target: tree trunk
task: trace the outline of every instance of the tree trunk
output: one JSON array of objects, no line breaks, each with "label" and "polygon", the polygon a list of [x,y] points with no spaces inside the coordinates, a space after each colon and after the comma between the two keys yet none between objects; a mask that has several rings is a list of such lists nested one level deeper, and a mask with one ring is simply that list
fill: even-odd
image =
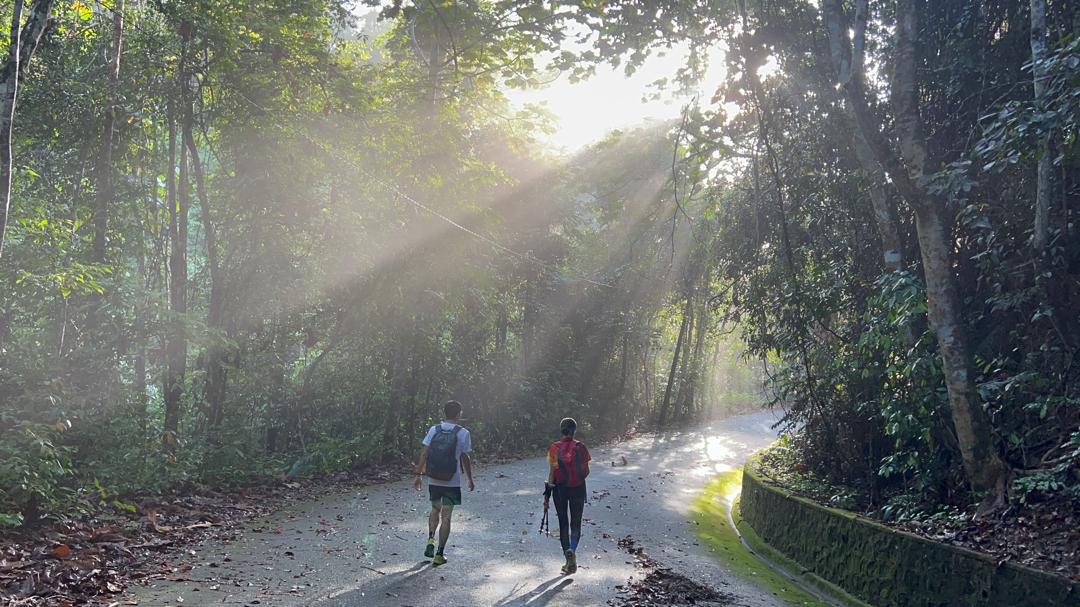
[{"label": "tree trunk", "polygon": [[391,347],[391,351],[388,358],[389,364],[386,370],[388,393],[388,401],[383,433],[384,444],[383,461],[388,461],[398,456],[396,452],[398,445],[400,417],[400,405],[403,380],[401,378],[403,368],[401,349],[395,345]]},{"label": "tree trunk", "polygon": [[[165,431],[168,444],[174,443],[179,431],[180,404],[186,372],[187,354],[186,314],[187,310],[187,249],[190,197],[190,181],[188,173],[187,148],[181,141],[179,148],[179,175],[177,184],[171,189],[173,196],[169,204],[170,214],[170,255],[169,259],[171,330],[166,349],[167,359],[167,387],[165,397]],[[191,27],[181,27],[181,48],[176,83],[179,90],[182,112],[187,113],[187,53]],[[175,114],[171,112],[172,116],[169,120],[170,177],[174,171],[176,156],[177,139]]]},{"label": "tree trunk", "polygon": [[[1043,134],[1039,141],[1038,151],[1036,199],[1032,246],[1036,253],[1041,253],[1046,247],[1049,241],[1050,223],[1052,175],[1053,168],[1050,150],[1050,132]],[[1046,0],[1031,0],[1030,5],[1031,20],[1030,41],[1035,104],[1038,112],[1046,112],[1046,87],[1048,75],[1044,63],[1046,56],[1046,20],[1047,4]]]},{"label": "tree trunk", "polygon": [[[186,373],[187,345],[185,321],[187,310],[187,245],[189,194],[186,147],[179,146],[179,178],[177,183],[171,187],[170,216],[170,254],[169,258],[171,327],[166,349],[167,359],[167,377],[165,397],[165,431],[175,439],[179,429],[179,410],[183,384]],[[170,177],[175,170],[176,140],[175,123],[170,123]]]},{"label": "tree trunk", "polygon": [[655,362],[650,358],[651,346],[651,340],[646,339],[641,350],[642,354],[642,372],[641,379],[642,399],[635,399],[632,411],[632,418],[636,419],[638,417],[641,407],[652,403],[653,392],[652,375],[653,377]]},{"label": "tree trunk", "polygon": [[[626,385],[629,372],[630,354],[629,345],[630,331],[623,327],[623,333],[622,342],[620,350],[620,371],[617,390],[614,395],[621,402],[625,403],[624,394],[625,396]],[[625,405],[621,409],[622,412],[626,412]]]},{"label": "tree trunk", "polygon": [[192,104],[185,102],[182,124],[182,136],[191,160],[191,167],[195,178],[196,190],[200,205],[200,219],[204,229],[206,249],[206,261],[211,283],[207,313],[207,327],[211,334],[206,356],[206,370],[207,376],[204,393],[208,408],[208,423],[210,428],[217,428],[222,421],[225,395],[227,387],[227,372],[225,368],[227,353],[222,344],[224,288],[219,260],[216,226],[212,216],[204,169],[193,134]]},{"label": "tree trunk", "polygon": [[961,314],[953,267],[951,240],[940,205],[926,204],[916,210],[916,224],[927,291],[928,320],[935,334],[941,355],[951,414],[966,472],[970,481],[978,489],[1005,490],[1000,485],[1007,470],[993,446],[990,421],[979,400],[974,381],[969,341]]},{"label": "tree trunk", "polygon": [[[874,156],[869,144],[858,126],[851,103],[846,103],[844,110],[852,135],[852,142],[857,162],[867,175],[869,195],[882,248],[882,261],[890,272],[898,272],[904,268],[904,259],[896,210],[885,188],[886,181],[884,169]],[[868,16],[868,0],[857,0],[853,44],[848,39],[848,29],[843,19],[838,0],[827,0],[825,6],[828,17],[830,46],[841,86],[845,86],[853,78],[863,80],[865,30]],[[845,56],[850,50],[850,60],[845,60]]]},{"label": "tree trunk", "polygon": [[686,303],[686,308],[684,311],[674,351],[663,398],[661,402],[657,427],[662,431],[667,420],[668,411],[670,406],[673,387],[680,360],[680,356],[686,336],[689,320],[690,322],[692,300],[691,296],[687,294]]},{"label": "tree trunk", "polygon": [[[916,0],[899,0],[897,4],[895,71],[891,84],[895,128],[899,137],[900,157],[895,153],[881,132],[881,123],[869,106],[860,74],[853,72],[843,88],[860,131],[878,163],[885,169],[901,196],[915,212],[918,238],[928,299],[928,317],[941,351],[951,416],[954,424],[967,478],[976,490],[994,490],[993,496],[999,504],[1006,493],[1009,469],[994,447],[989,419],[980,403],[975,389],[970,347],[961,311],[953,265],[953,251],[943,203],[934,199],[919,185],[927,172],[928,155],[925,145],[918,105],[916,42],[918,23]],[[839,9],[835,0],[825,2],[825,9],[835,14]]]},{"label": "tree trunk", "polygon": [[149,283],[145,244],[146,240],[145,209],[156,209],[157,170],[154,160],[154,155],[148,154],[149,172],[144,167],[135,178],[144,183],[144,207],[139,216],[139,231],[136,286],[134,306],[135,326],[135,352],[134,359],[136,411],[140,430],[140,439],[144,445],[147,437],[149,410],[149,401],[147,389],[147,316]]},{"label": "tree trunk", "polygon": [[119,103],[119,81],[124,21],[123,23],[124,0],[117,0],[113,12],[113,37],[110,50],[108,79],[109,95],[108,106],[103,117],[101,145],[95,169],[96,190],[93,211],[94,234],[92,248],[92,259],[99,263],[105,261],[109,209],[115,194],[113,179],[113,165],[114,133],[117,110]]},{"label": "tree trunk", "polygon": [[46,28],[53,4],[53,0],[35,0],[31,6],[25,24],[21,26],[24,4],[23,0],[14,0],[9,42],[9,57],[0,75],[0,257],[3,253],[3,249],[9,217],[12,182],[13,153],[12,149],[13,129],[20,79],[35,51]]},{"label": "tree trunk", "polygon": [[677,376],[678,380],[678,387],[674,401],[676,418],[680,420],[685,419],[687,412],[687,390],[692,381],[691,376],[691,363],[693,356],[691,345],[699,331],[699,320],[695,312],[693,302],[693,296],[691,296],[686,307],[685,313],[689,315],[690,320],[687,326],[684,351]]},{"label": "tree trunk", "polygon": [[[691,359],[685,408],[689,414],[694,415],[700,410],[695,406],[698,399],[698,388],[701,381],[703,366],[704,350],[709,326],[707,322],[709,310],[708,296],[706,295],[702,300],[697,316],[697,330]],[[711,268],[706,273],[704,283],[707,289],[711,281]]]},{"label": "tree trunk", "polygon": [[[870,145],[858,124],[854,109],[849,101],[844,104],[845,115],[850,129],[853,148],[858,164],[866,174],[868,191],[874,213],[875,222],[881,242],[883,263],[889,272],[898,272],[904,268],[905,263],[896,209],[887,193],[885,171],[874,155]],[[868,16],[868,0],[857,0],[854,29],[854,43],[849,37],[849,31],[840,0],[824,0],[822,7],[828,31],[831,61],[843,91],[853,79],[861,82],[864,78],[864,61],[865,33]],[[909,344],[913,342],[913,335],[909,327],[904,328],[905,341]]]},{"label": "tree trunk", "polygon": [[[901,196],[915,212],[918,238],[928,299],[928,317],[941,351],[950,409],[967,478],[976,490],[991,490],[999,504],[1007,491],[1009,469],[994,447],[989,419],[980,403],[975,389],[970,347],[961,311],[953,265],[953,252],[943,204],[923,190],[920,181],[926,174],[928,160],[918,108],[918,92],[916,74],[916,39],[918,24],[916,0],[899,0],[897,4],[896,49],[896,66],[891,85],[895,127],[899,136],[900,157],[895,153],[881,132],[881,124],[869,106],[860,74],[854,73],[843,87],[859,128],[878,163],[885,169]],[[825,3],[828,10],[836,10],[835,0]]]}]

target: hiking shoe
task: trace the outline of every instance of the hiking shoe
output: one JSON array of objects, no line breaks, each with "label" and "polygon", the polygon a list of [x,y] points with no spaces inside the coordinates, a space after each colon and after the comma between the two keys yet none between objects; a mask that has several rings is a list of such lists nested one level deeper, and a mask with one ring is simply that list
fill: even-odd
[{"label": "hiking shoe", "polygon": [[436,566],[442,565],[447,563],[447,560],[444,555],[440,554],[436,554],[433,559],[432,564]]},{"label": "hiking shoe", "polygon": [[567,561],[564,567],[565,574],[572,574],[576,572],[577,568],[576,560],[576,556],[575,552],[571,549],[567,549],[564,553]]},{"label": "hiking shoe", "polygon": [[425,558],[432,558],[435,553],[435,543],[433,538],[428,538],[424,553]]}]

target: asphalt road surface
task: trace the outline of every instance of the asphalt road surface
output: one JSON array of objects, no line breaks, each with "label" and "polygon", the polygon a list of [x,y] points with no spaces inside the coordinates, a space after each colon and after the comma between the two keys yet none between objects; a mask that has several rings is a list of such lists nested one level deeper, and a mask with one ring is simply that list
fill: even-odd
[{"label": "asphalt road surface", "polygon": [[[368,487],[304,504],[252,524],[236,542],[197,545],[175,563],[178,581],[159,580],[134,592],[139,605],[230,605],[350,607],[601,606],[618,595],[617,587],[641,572],[615,542],[628,534],[655,560],[699,582],[736,596],[744,607],[783,606],[772,594],[734,577],[693,532],[689,507],[709,479],[742,464],[749,454],[775,439],[770,413],[759,413],[725,419],[694,431],[645,436],[617,444],[592,448],[593,462],[579,554],[579,572],[569,577],[558,575],[563,559],[557,538],[538,534],[546,466],[543,457],[490,466],[475,466],[476,491],[464,494],[464,504],[455,511],[446,565],[434,568],[422,555],[426,538],[427,491],[416,492],[408,481]],[[552,507],[551,524],[557,536],[558,524]]]}]

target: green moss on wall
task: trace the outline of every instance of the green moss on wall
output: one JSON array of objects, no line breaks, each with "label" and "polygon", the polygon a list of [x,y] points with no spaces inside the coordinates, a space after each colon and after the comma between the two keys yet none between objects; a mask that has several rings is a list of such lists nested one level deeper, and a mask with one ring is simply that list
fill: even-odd
[{"label": "green moss on wall", "polygon": [[876,607],[1080,607],[1080,585],[1058,576],[1009,563],[999,565],[990,557],[961,548],[938,543],[886,527],[849,512],[827,508],[809,500],[793,496],[764,482],[748,468],[744,475],[741,508],[743,518],[764,541],[817,575]]}]

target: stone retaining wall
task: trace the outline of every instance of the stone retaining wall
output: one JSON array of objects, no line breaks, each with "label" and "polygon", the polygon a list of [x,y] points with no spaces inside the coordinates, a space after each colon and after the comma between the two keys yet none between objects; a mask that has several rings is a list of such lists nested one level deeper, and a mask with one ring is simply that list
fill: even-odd
[{"label": "stone retaining wall", "polygon": [[744,473],[741,506],[742,517],[765,542],[809,571],[875,607],[1080,607],[1080,585],[1065,578],[1008,562],[998,565],[991,557],[962,548],[939,543],[881,525],[849,512],[825,507],[812,501],[792,495],[763,481],[748,465]]}]

